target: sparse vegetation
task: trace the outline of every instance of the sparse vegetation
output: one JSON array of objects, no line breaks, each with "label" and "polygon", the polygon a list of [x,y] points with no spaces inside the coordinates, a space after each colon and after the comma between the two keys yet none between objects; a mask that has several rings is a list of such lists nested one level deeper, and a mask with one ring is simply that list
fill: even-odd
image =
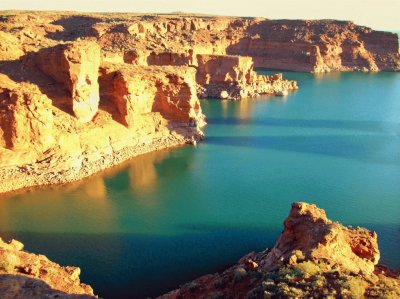
[{"label": "sparse vegetation", "polygon": [[4,271],[7,273],[12,273],[15,271],[15,267],[20,263],[20,260],[18,256],[11,252],[7,253],[2,255],[2,259],[0,261],[0,271]]}]

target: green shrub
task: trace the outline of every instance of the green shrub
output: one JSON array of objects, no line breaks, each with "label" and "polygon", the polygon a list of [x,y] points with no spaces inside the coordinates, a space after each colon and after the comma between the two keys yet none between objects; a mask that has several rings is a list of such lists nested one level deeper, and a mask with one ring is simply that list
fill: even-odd
[{"label": "green shrub", "polygon": [[18,256],[13,253],[3,253],[1,257],[0,258],[0,270],[2,270],[8,273],[13,272],[14,272],[15,268],[20,262],[20,260]]}]

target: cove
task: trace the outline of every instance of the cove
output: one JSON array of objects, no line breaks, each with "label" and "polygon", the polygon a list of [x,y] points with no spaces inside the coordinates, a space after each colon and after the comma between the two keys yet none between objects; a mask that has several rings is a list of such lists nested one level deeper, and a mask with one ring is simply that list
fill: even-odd
[{"label": "cove", "polygon": [[5,196],[0,199],[0,234],[5,239],[13,237],[25,243],[28,251],[44,254],[60,264],[80,266],[82,270],[81,280],[91,285],[99,296],[107,298],[142,298],[159,295],[203,274],[222,270],[248,252],[260,250],[273,245],[282,228],[282,223],[293,201],[307,201],[325,209],[330,218],[352,226],[361,226],[377,231],[382,256],[381,261],[396,269],[400,268],[400,107],[400,73],[335,73],[323,75],[300,73],[285,73],[286,78],[298,80],[300,89],[286,97],[269,97],[235,102],[206,100],[201,103],[208,120],[205,141],[196,147],[185,147],[147,154],[83,181],[59,187],[51,187]]}]

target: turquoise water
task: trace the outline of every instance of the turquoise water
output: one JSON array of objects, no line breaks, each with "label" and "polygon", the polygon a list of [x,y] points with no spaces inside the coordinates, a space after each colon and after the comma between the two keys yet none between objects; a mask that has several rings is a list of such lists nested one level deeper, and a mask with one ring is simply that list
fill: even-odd
[{"label": "turquoise water", "polygon": [[293,201],[306,201],[314,203],[325,209],[330,218],[349,225],[367,227],[378,232],[383,262],[400,269],[400,125],[400,73],[363,74],[355,73],[334,74],[315,76],[302,73],[286,73],[287,77],[298,80],[301,89],[286,97],[272,97],[251,101],[228,102],[224,101],[203,101],[202,105],[209,123],[206,129],[207,139],[196,147],[185,147],[141,156],[115,169],[76,184],[0,198],[0,235],[17,238],[25,243],[28,250],[45,254],[50,258],[65,265],[76,265],[82,268],[81,280],[93,286],[98,294],[109,298],[137,298],[158,295],[200,275],[221,270],[248,252],[272,246]]}]

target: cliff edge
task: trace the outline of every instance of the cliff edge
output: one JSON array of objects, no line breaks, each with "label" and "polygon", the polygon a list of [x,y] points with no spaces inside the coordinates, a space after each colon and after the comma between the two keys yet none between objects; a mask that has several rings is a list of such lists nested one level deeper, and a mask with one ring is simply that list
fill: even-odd
[{"label": "cliff edge", "polygon": [[79,278],[80,272],[80,268],[67,266],[63,267],[51,261],[42,255],[37,255],[23,251],[23,244],[15,240],[6,243],[0,237],[0,297],[4,299],[19,298],[80,298],[84,299],[97,298],[93,293],[93,289],[89,286],[81,283]]}]

